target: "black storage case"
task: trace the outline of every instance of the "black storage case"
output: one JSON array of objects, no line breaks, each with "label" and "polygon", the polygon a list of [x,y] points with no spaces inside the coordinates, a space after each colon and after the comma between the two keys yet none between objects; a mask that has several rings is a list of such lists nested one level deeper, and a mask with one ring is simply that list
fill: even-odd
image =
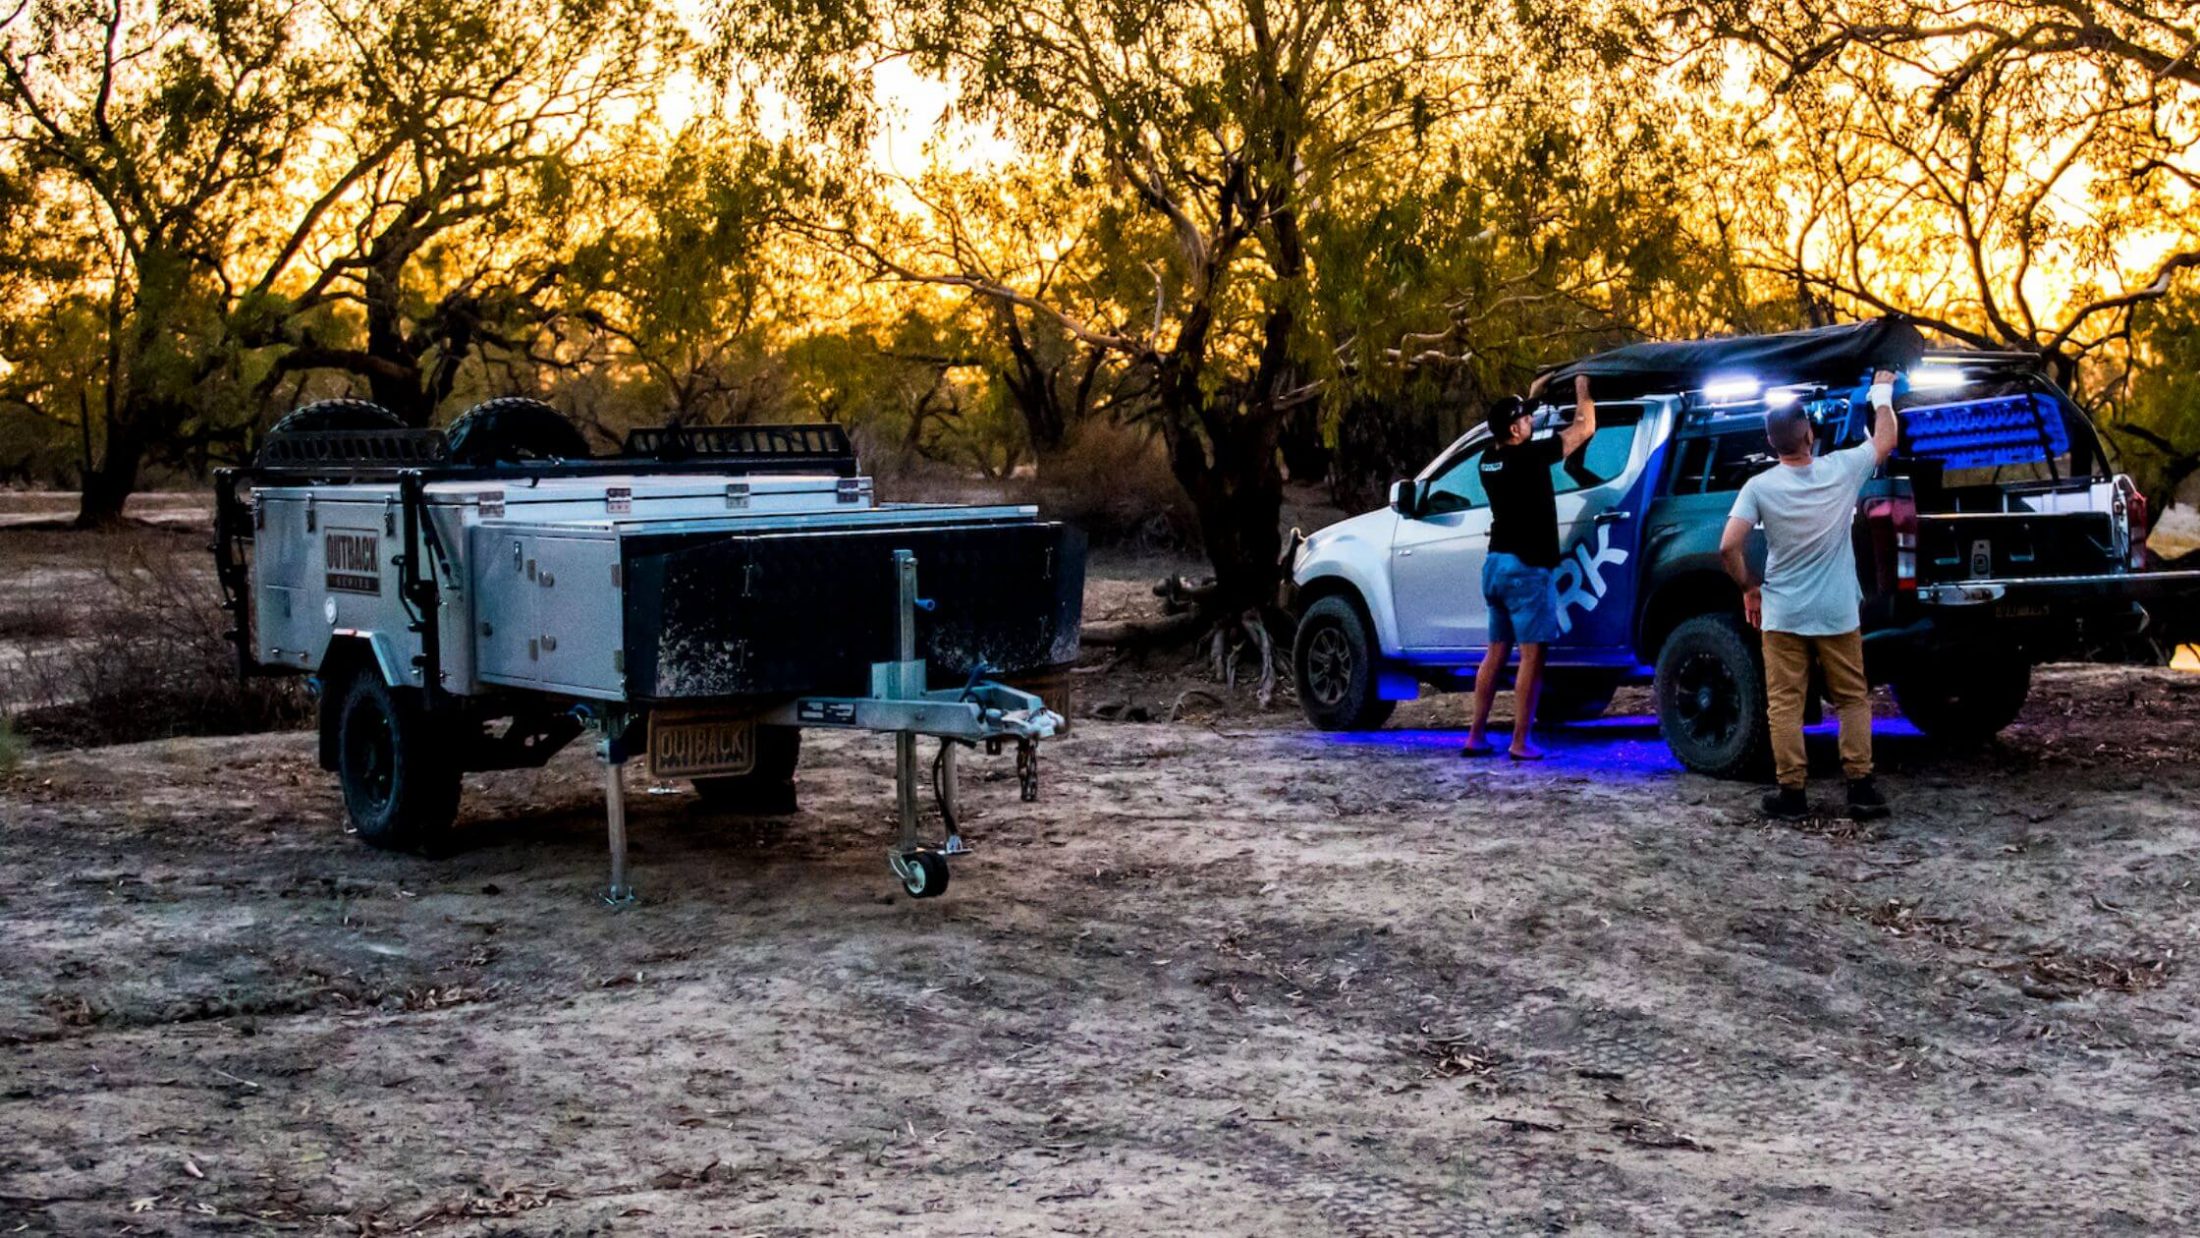
[{"label": "black storage case", "polygon": [[869,693],[868,667],[896,659],[898,588],[893,552],[907,549],[917,557],[919,595],[938,602],[917,612],[917,657],[927,661],[941,687],[981,671],[989,677],[1028,673],[1074,661],[1081,618],[1086,541],[1079,531],[1057,522],[1018,519],[988,524],[913,524],[883,529],[809,530],[729,536],[723,533],[632,537],[623,550],[627,696],[636,703],[800,695],[860,696]]}]

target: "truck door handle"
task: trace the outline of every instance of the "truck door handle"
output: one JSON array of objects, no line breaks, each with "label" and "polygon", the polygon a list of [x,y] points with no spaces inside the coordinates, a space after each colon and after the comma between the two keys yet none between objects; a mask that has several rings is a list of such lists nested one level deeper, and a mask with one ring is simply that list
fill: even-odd
[{"label": "truck door handle", "polygon": [[1606,511],[1596,515],[1593,520],[1593,526],[1602,527],[1632,519],[1633,515],[1632,511]]}]

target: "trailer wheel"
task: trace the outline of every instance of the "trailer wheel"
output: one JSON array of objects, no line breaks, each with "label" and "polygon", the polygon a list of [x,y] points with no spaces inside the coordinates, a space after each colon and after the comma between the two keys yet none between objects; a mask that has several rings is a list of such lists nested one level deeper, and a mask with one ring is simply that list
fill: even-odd
[{"label": "trailer wheel", "polygon": [[1765,687],[1759,645],[1736,616],[1715,613],[1686,620],[1667,637],[1657,660],[1655,694],[1661,734],[1677,758],[1690,770],[1722,778],[1758,777],[1769,765],[1770,749]]},{"label": "trailer wheel", "polygon": [[756,729],[757,754],[755,768],[747,775],[695,779],[693,785],[704,807],[710,811],[738,815],[761,816],[789,815],[797,811],[795,775],[800,753],[800,728],[759,724]]},{"label": "trailer wheel", "polygon": [[337,765],[347,813],[354,831],[363,842],[384,849],[411,849],[447,831],[456,816],[462,775],[448,739],[422,706],[415,690],[389,688],[371,666],[352,676],[338,720]]},{"label": "trailer wheel", "polygon": [[1915,667],[1892,683],[1895,700],[1905,717],[1920,731],[1939,741],[1960,744],[1983,743],[2014,721],[2029,695],[2031,664],[2018,652],[2003,650],[1972,658],[1951,658],[1946,666]]},{"label": "trailer wheel", "polygon": [[1302,617],[1294,642],[1292,663],[1296,688],[1304,713],[1315,726],[1328,731],[1370,730],[1381,727],[1392,714],[1396,703],[1379,698],[1374,643],[1367,624],[1351,600],[1338,594],[1317,599]]},{"label": "trailer wheel", "polygon": [[949,870],[944,856],[933,850],[911,852],[901,857],[908,871],[903,880],[905,890],[914,898],[932,898],[944,893],[949,883]]},{"label": "trailer wheel", "polygon": [[586,459],[593,455],[584,436],[554,407],[542,401],[524,397],[507,397],[481,402],[454,420],[446,433],[452,460],[463,465],[481,466],[537,460]]}]

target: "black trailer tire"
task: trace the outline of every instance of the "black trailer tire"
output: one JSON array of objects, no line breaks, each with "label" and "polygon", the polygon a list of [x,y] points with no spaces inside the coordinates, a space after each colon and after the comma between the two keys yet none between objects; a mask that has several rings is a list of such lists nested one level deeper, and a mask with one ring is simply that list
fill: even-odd
[{"label": "black trailer tire", "polygon": [[589,459],[592,454],[584,435],[554,407],[542,401],[524,397],[507,397],[481,402],[454,420],[446,433],[452,460],[462,465],[483,466],[541,460]]},{"label": "black trailer tire", "polygon": [[398,429],[404,428],[402,421],[387,409],[370,401],[353,399],[327,399],[306,404],[281,417],[269,431],[269,437],[294,432],[306,433]]},{"label": "black trailer tire", "polygon": [[696,779],[693,785],[704,807],[711,812],[750,816],[785,816],[798,811],[795,776],[800,754],[801,728],[759,724],[756,729],[756,763],[750,774]]},{"label": "black trailer tire", "polygon": [[1949,657],[1943,665],[1913,667],[1892,684],[1895,700],[1905,717],[1927,736],[1951,744],[1979,744],[1993,737],[2015,720],[2028,697],[2032,670],[2029,661],[2015,651],[1992,651],[1981,657]]},{"label": "black trailer tire", "polygon": [[1760,778],[1770,765],[1770,741],[1760,643],[1737,616],[1711,613],[1684,621],[1667,637],[1658,655],[1655,693],[1660,730],[1670,749],[1687,769],[1719,778]]},{"label": "black trailer tire", "polygon": [[445,834],[456,817],[461,787],[461,772],[450,737],[423,706],[415,689],[391,689],[371,665],[351,676],[338,717],[337,770],[350,823],[360,840],[382,849],[415,849]]},{"label": "black trailer tire", "polygon": [[1591,720],[1604,715],[1618,687],[1618,681],[1609,675],[1572,673],[1557,671],[1548,673],[1538,694],[1535,721],[1538,726],[1554,725]]},{"label": "black trailer tire", "polygon": [[1294,640],[1292,664],[1296,689],[1304,713],[1315,726],[1328,732],[1379,729],[1393,713],[1395,702],[1379,698],[1374,637],[1358,608],[1346,596],[1333,595],[1317,599],[1302,617]]}]

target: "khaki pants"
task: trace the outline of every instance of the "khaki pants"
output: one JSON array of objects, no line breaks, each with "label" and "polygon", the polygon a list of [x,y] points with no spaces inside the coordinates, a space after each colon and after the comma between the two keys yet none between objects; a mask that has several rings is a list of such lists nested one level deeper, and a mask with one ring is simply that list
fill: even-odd
[{"label": "khaki pants", "polygon": [[1827,693],[1839,718],[1839,749],[1845,776],[1852,780],[1872,774],[1871,713],[1860,629],[1836,636],[1808,636],[1765,629],[1761,635],[1766,675],[1768,720],[1778,782],[1782,787],[1803,788],[1807,778],[1807,760],[1802,725],[1813,655],[1821,669]]}]

